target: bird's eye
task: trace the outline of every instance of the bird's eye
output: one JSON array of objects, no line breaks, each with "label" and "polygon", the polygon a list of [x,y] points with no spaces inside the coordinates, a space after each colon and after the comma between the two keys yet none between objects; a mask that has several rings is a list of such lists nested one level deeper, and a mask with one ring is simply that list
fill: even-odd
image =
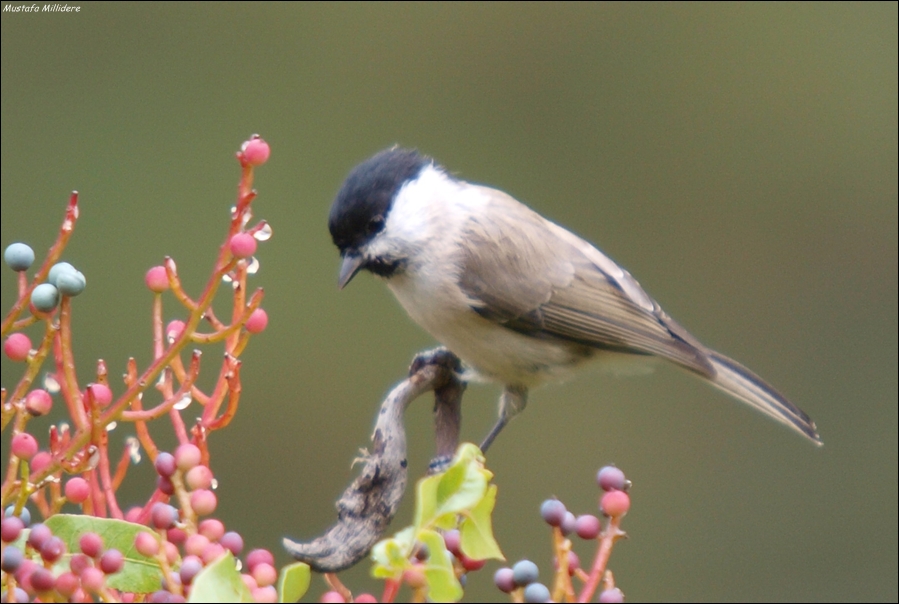
[{"label": "bird's eye", "polygon": [[370,219],[366,229],[368,234],[373,234],[379,231],[383,228],[384,220],[382,216],[378,215]]}]

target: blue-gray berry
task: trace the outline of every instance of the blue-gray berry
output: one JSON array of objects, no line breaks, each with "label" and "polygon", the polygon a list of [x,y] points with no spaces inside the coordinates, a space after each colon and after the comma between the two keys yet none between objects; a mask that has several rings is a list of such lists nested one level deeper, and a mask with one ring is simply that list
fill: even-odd
[{"label": "blue-gray berry", "polygon": [[72,297],[76,296],[84,290],[86,285],[86,280],[83,274],[77,270],[73,272],[63,272],[57,276],[56,287],[62,295]]},{"label": "blue-gray berry", "polygon": [[527,585],[536,581],[539,575],[539,570],[536,564],[529,560],[521,560],[512,567],[513,573],[513,579],[516,585],[521,586]]},{"label": "blue-gray berry", "polygon": [[524,601],[528,603],[542,603],[549,602],[551,597],[549,589],[541,583],[531,583],[524,589]]},{"label": "blue-gray berry", "polygon": [[60,262],[53,265],[50,270],[48,275],[47,282],[54,285],[57,285],[57,280],[61,274],[69,272],[73,273],[78,271],[69,262]]},{"label": "blue-gray berry", "polygon": [[34,252],[31,247],[24,243],[17,242],[12,244],[7,247],[4,253],[4,260],[14,271],[25,271],[33,264],[35,257]]},{"label": "blue-gray berry", "polygon": [[35,287],[31,294],[31,302],[38,311],[45,312],[50,312],[55,308],[59,300],[59,293],[56,287],[49,283],[43,283]]}]

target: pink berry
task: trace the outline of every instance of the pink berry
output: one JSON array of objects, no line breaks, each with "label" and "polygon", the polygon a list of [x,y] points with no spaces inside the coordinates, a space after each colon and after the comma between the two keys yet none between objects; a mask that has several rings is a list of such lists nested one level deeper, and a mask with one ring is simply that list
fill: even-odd
[{"label": "pink berry", "polygon": [[354,599],[354,603],[361,604],[375,604],[379,601],[377,599],[374,595],[367,593],[363,593],[358,595]]},{"label": "pink berry", "polygon": [[84,554],[94,559],[102,553],[104,544],[101,536],[93,532],[88,532],[81,536],[79,540],[79,547]]},{"label": "pink berry", "polygon": [[200,557],[206,565],[210,564],[220,557],[226,551],[224,547],[217,543],[210,543],[203,551]]},{"label": "pink berry", "polygon": [[247,320],[245,326],[248,332],[253,333],[260,333],[266,329],[268,321],[268,317],[266,311],[260,308],[256,308]]},{"label": "pink berry", "polygon": [[145,276],[145,282],[148,288],[155,293],[160,293],[166,291],[169,287],[169,283],[165,267],[163,266],[155,266],[148,270]]},{"label": "pink berry", "polygon": [[80,584],[78,577],[73,572],[65,571],[56,578],[55,588],[61,595],[68,599],[76,592]]},{"label": "pink berry", "polygon": [[190,489],[207,489],[211,487],[213,480],[213,474],[209,467],[205,465],[198,465],[188,470],[185,476],[185,481]]},{"label": "pink berry", "polygon": [[180,320],[172,320],[167,324],[165,331],[165,337],[171,342],[179,338],[185,330],[186,324]]},{"label": "pink berry", "polygon": [[27,394],[25,400],[26,410],[33,416],[40,416],[45,415],[51,411],[53,402],[51,396],[46,390],[40,389],[34,389]]},{"label": "pink berry", "polygon": [[255,580],[252,575],[245,573],[241,573],[241,579],[246,586],[250,591],[258,587]]},{"label": "pink berry", "polygon": [[199,464],[201,460],[201,450],[195,445],[188,442],[177,447],[174,454],[177,467],[184,473]]},{"label": "pink berry", "polygon": [[175,527],[169,528],[166,532],[166,541],[177,546],[185,543],[188,536],[186,532],[182,528]]},{"label": "pink berry", "polygon": [[65,484],[65,496],[71,503],[80,504],[88,499],[90,492],[90,487],[88,482],[84,478],[78,477],[73,477]]},{"label": "pink berry", "polygon": [[219,541],[225,533],[225,528],[223,523],[217,519],[205,519],[198,524],[198,532],[214,543]]},{"label": "pink berry", "polygon": [[578,517],[575,526],[575,532],[580,538],[589,540],[594,539],[599,535],[601,528],[600,520],[595,516],[591,514],[586,514]]},{"label": "pink berry", "polygon": [[628,494],[623,491],[612,490],[607,492],[602,496],[600,504],[601,511],[606,515],[612,517],[621,517],[625,515],[629,509],[630,501]]},{"label": "pink berry", "polygon": [[123,568],[124,560],[124,556],[118,549],[110,548],[100,557],[99,566],[102,571],[107,574],[113,574],[118,572]]},{"label": "pink berry", "polygon": [[90,557],[84,554],[74,554],[69,562],[69,567],[74,574],[80,576],[84,570],[93,566],[92,562]]},{"label": "pink berry", "polygon": [[451,530],[444,533],[444,542],[448,551],[458,557],[461,553],[461,541],[460,532],[457,530]]},{"label": "pink berry", "polygon": [[32,459],[30,465],[31,472],[40,472],[48,467],[52,461],[52,455],[47,451],[39,451]]},{"label": "pink berry", "polygon": [[229,242],[229,248],[232,254],[237,258],[246,258],[251,256],[256,252],[257,246],[257,241],[251,234],[244,232],[239,232],[232,236]]},{"label": "pink berry", "polygon": [[[270,586],[261,587],[251,590],[251,594],[254,602],[261,603],[273,603],[278,602],[278,596],[276,588],[270,585]],[[355,602],[359,601],[357,598]]]},{"label": "pink berry", "polygon": [[143,508],[140,506],[134,506],[125,511],[125,521],[135,523],[140,523],[139,519],[143,512]]},{"label": "pink berry", "polygon": [[254,549],[247,555],[246,562],[248,571],[252,573],[253,570],[257,564],[264,563],[274,566],[274,557],[268,550],[262,549]]},{"label": "pink berry", "polygon": [[4,343],[4,352],[12,361],[22,361],[26,360],[32,347],[31,341],[27,335],[18,332],[10,335]]},{"label": "pink berry", "polygon": [[80,575],[82,587],[89,593],[98,593],[103,588],[105,581],[105,574],[98,568],[90,567],[84,569]]},{"label": "pink berry", "polygon": [[53,588],[55,583],[55,579],[51,571],[44,568],[38,567],[33,572],[31,575],[31,586],[38,592],[46,592]]},{"label": "pink berry", "polygon": [[154,557],[159,551],[160,545],[155,535],[145,531],[141,531],[135,538],[135,549],[141,554],[147,557]]},{"label": "pink berry", "polygon": [[258,586],[266,586],[274,584],[277,579],[277,572],[273,565],[266,563],[260,563],[255,566],[251,573],[256,581]]},{"label": "pink berry", "polygon": [[17,516],[10,516],[3,519],[1,524],[0,522],[0,537],[4,543],[10,543],[14,541],[18,538],[25,526],[23,520]]},{"label": "pink berry", "polygon": [[615,604],[624,603],[624,595],[619,588],[611,588],[613,589],[608,589],[601,592],[598,600],[600,603]]},{"label": "pink berry", "polygon": [[191,508],[200,516],[206,516],[214,512],[217,506],[217,497],[211,490],[205,489],[197,489],[191,493],[190,498]]},{"label": "pink berry", "polygon": [[43,560],[53,563],[57,561],[66,551],[65,543],[58,536],[53,536],[40,546],[40,554]]},{"label": "pink berry", "polygon": [[323,594],[318,602],[329,604],[341,604],[346,602],[345,598],[337,591],[328,591]]},{"label": "pink berry", "polygon": [[12,439],[11,446],[12,453],[21,459],[28,461],[38,452],[38,444],[36,439],[29,433],[24,432],[15,435]]},{"label": "pink berry", "polygon": [[111,389],[106,384],[89,384],[87,389],[90,389],[92,396],[95,401],[100,407],[104,407],[111,403],[113,397]]},{"label": "pink berry", "polygon": [[204,550],[210,543],[208,538],[200,534],[195,534],[188,536],[184,544],[185,551],[190,555],[200,556]]},{"label": "pink berry", "polygon": [[45,525],[41,523],[32,525],[28,536],[27,543],[32,546],[36,550],[40,550],[47,541],[53,536],[51,530]]},{"label": "pink berry", "polygon": [[252,166],[260,166],[267,162],[270,155],[270,147],[259,135],[254,135],[242,145],[241,152],[246,163]]}]

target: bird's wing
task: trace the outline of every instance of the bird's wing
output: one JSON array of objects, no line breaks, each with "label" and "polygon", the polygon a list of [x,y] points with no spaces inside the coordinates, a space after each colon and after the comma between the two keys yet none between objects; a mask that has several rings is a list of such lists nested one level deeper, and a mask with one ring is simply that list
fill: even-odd
[{"label": "bird's wing", "polygon": [[535,336],[564,340],[596,348],[628,353],[657,355],[704,376],[711,377],[715,372],[702,345],[662,311],[627,272],[590,244],[532,211],[501,191],[477,186],[490,206],[489,211],[477,213],[464,225],[462,235],[468,243],[461,249],[459,285],[472,301],[472,308],[482,316],[515,331]]}]

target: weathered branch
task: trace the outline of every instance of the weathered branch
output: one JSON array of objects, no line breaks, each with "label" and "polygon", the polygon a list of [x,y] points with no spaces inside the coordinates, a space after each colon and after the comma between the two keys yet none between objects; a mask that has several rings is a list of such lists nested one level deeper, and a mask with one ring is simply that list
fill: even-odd
[{"label": "weathered branch", "polygon": [[365,456],[362,472],[345,491],[337,502],[338,520],[326,533],[310,542],[302,543],[284,537],[283,545],[292,556],[320,572],[337,572],[352,566],[366,556],[394,517],[405,490],[407,479],[406,436],[402,414],[413,399],[431,390],[435,390],[435,426],[438,458],[449,459],[457,447],[459,437],[461,398],[466,385],[458,380],[459,360],[443,348],[417,356],[413,362],[409,377],[394,388],[381,405],[372,437],[372,451]]}]

